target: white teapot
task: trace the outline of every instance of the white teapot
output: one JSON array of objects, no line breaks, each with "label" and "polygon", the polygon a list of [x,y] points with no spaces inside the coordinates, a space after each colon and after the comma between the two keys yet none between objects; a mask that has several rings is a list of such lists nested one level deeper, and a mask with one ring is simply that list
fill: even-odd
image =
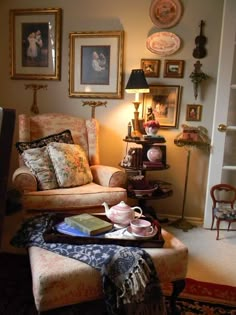
[{"label": "white teapot", "polygon": [[[128,226],[129,225],[131,220],[135,218],[140,218],[142,215],[142,210],[141,208],[137,206],[133,207],[128,206],[123,200],[119,204],[115,205],[110,208],[109,207],[105,201],[102,205],[104,206],[106,215],[110,220],[112,222],[122,227]],[[136,210],[140,211],[139,212],[138,214],[135,210]]]}]

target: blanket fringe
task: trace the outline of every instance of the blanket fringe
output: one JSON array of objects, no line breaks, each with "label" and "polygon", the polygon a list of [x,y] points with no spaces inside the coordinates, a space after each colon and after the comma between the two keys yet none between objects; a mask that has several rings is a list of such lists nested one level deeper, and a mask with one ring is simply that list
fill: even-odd
[{"label": "blanket fringe", "polygon": [[143,301],[144,297],[145,289],[150,279],[150,275],[151,271],[148,265],[144,259],[140,258],[137,265],[132,273],[129,273],[129,274],[123,283],[121,288],[121,292],[117,297],[117,306],[119,307],[120,304],[125,304],[135,302],[137,303]]}]

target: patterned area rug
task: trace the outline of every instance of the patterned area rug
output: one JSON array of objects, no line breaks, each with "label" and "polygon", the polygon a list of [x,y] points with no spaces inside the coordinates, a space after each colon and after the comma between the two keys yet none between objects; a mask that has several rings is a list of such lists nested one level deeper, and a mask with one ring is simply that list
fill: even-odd
[{"label": "patterned area rug", "polygon": [[[0,314],[9,315],[37,315],[32,294],[31,283],[31,277],[28,256],[2,253],[0,253]],[[206,283],[197,281],[191,279],[187,279],[187,285],[177,302],[178,307],[180,311],[179,314],[184,315],[200,314],[203,315],[236,315],[236,287],[232,287]],[[92,315],[90,314],[102,315],[106,315],[105,306],[102,300],[93,302],[85,303],[80,305],[63,308],[42,313],[45,315]],[[170,287],[165,287],[163,290],[166,296],[166,302],[168,306]]]},{"label": "patterned area rug", "polygon": [[[219,315],[223,314],[232,315],[236,315],[236,287],[197,281],[193,279],[186,279],[186,286],[184,290],[179,297],[177,305],[181,311],[181,315],[201,314],[204,315]],[[171,290],[171,285],[163,287],[163,292],[168,300]]]}]

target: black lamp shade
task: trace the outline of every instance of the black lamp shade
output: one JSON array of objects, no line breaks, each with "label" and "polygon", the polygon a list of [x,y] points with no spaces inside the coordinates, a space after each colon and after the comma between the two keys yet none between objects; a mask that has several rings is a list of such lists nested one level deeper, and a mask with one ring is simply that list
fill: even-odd
[{"label": "black lamp shade", "polygon": [[149,91],[149,87],[145,77],[144,72],[142,69],[133,69],[130,76],[125,89],[127,93],[148,93]]}]

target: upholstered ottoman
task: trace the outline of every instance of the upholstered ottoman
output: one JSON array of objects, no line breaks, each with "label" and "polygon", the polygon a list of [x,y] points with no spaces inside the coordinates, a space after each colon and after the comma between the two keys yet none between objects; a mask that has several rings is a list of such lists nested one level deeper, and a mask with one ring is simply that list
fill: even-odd
[{"label": "upholstered ottoman", "polygon": [[[32,273],[33,293],[37,310],[40,312],[65,306],[93,300],[101,299],[103,295],[101,276],[99,271],[82,262],[62,256],[38,247],[29,247],[29,255]],[[188,251],[187,247],[170,233],[162,229],[162,233],[165,243],[163,248],[145,248],[152,258],[162,284],[173,282],[173,291],[172,296],[174,300],[184,287],[184,280],[187,273]]]}]

